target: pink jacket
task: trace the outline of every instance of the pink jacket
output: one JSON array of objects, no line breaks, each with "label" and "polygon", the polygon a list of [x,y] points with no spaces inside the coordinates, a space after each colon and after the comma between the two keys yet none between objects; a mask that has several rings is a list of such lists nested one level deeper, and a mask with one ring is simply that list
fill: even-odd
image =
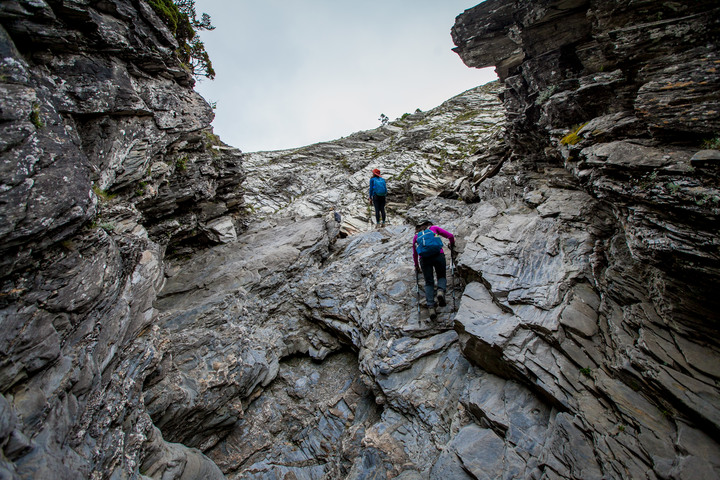
[{"label": "pink jacket", "polygon": [[[454,244],[454,235],[438,226],[429,226],[430,230],[439,235],[448,239],[451,249]],[[419,265],[418,260],[419,256],[416,250],[417,236],[417,232],[413,238],[412,244],[413,258],[416,269]],[[440,253],[445,253],[442,249]]]}]

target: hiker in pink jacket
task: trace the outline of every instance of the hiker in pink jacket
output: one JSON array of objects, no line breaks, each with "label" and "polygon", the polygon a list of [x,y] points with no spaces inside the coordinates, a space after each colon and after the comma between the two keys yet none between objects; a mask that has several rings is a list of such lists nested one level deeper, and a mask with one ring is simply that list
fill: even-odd
[{"label": "hiker in pink jacket", "polygon": [[453,234],[433,224],[428,220],[422,220],[416,226],[416,233],[413,239],[413,256],[416,275],[422,270],[425,283],[425,292],[430,318],[434,320],[437,315],[435,307],[435,284],[433,270],[437,276],[437,301],[440,306],[446,306],[445,293],[447,283],[446,274],[446,261],[440,236],[448,238],[452,256],[454,253],[454,246],[455,240]]}]

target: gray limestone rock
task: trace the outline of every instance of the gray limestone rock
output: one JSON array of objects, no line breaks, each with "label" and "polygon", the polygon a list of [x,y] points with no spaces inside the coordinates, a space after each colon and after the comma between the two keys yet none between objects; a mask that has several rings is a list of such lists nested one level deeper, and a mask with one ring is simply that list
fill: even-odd
[{"label": "gray limestone rock", "polygon": [[[176,39],[146,1],[56,2],[14,0],[0,3],[0,250],[5,268],[0,276],[0,478],[308,478],[398,478],[408,480],[447,478],[717,478],[720,472],[717,318],[718,304],[717,173],[714,150],[700,150],[717,127],[716,17],[714,2],[486,1],[459,16],[452,33],[459,54],[471,66],[495,65],[503,82],[471,89],[426,112],[410,113],[377,129],[298,149],[244,154],[222,143],[209,128],[213,110],[191,89],[192,80],[175,58]],[[454,233],[458,258],[448,258],[448,302],[431,321],[412,264],[413,223],[424,217]],[[389,182],[388,226],[377,229],[365,199],[371,168],[380,168]],[[342,215],[338,225],[329,207]]]},{"label": "gray limestone rock", "polygon": [[691,157],[690,161],[693,166],[702,168],[713,167],[717,167],[718,164],[720,164],[720,150],[709,150],[705,149],[697,152]]}]

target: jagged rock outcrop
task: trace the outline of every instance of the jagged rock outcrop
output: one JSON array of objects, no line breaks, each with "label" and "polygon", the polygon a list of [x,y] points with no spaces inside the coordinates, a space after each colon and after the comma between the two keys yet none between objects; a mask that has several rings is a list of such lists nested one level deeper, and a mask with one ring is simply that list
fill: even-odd
[{"label": "jagged rock outcrop", "polygon": [[192,89],[193,79],[176,58],[177,41],[146,1],[114,0],[106,2],[33,1],[13,0],[0,3],[0,261],[2,265],[0,304],[0,385],[2,389],[2,421],[0,478],[134,478],[167,474],[176,478],[221,478],[219,469],[197,450],[166,442],[143,407],[142,383],[163,357],[151,332],[156,295],[164,281],[162,262],[167,249],[181,253],[194,243],[230,239],[241,225],[242,193],[239,188],[243,178],[236,152],[223,146],[211,132],[212,108]]},{"label": "jagged rock outcrop", "polygon": [[[382,128],[299,149],[243,154],[222,144],[208,127],[212,111],[190,88],[193,81],[174,58],[175,39],[145,1],[117,0],[90,3],[14,0],[0,4],[1,129],[2,276],[0,353],[0,478],[397,478],[401,479],[542,478],[717,478],[720,474],[720,403],[717,331],[717,150],[702,149],[696,141],[716,131],[717,73],[703,63],[716,57],[717,12],[713,2],[487,1],[458,17],[453,34],[461,57],[471,66],[496,65],[502,81],[465,92],[431,111],[408,114]],[[414,221],[425,216],[456,234],[459,257],[450,269],[448,305],[430,322],[413,269],[410,247]],[[365,201],[370,168],[382,169],[390,187],[388,228],[376,229]],[[338,226],[329,211],[331,205],[343,215]]]},{"label": "jagged rock outcrop", "polygon": [[[503,95],[511,124],[509,136],[514,152],[534,158],[558,157],[593,197],[609,200],[622,222],[632,255],[664,271],[669,278],[701,277],[703,281],[692,281],[702,288],[716,283],[720,258],[715,237],[720,206],[716,168],[710,163],[692,161],[695,155],[703,156],[703,143],[717,142],[720,99],[720,75],[716,67],[719,60],[716,40],[720,30],[720,13],[715,2],[700,1],[689,4],[652,2],[580,1],[568,2],[549,1],[531,5],[508,1],[487,1],[459,17],[453,30],[457,53],[471,66],[495,65],[507,88]],[[691,311],[718,310],[715,296],[707,290],[701,297],[711,302],[683,307],[677,304],[667,306]]]},{"label": "jagged rock outcrop", "polygon": [[[490,0],[458,16],[453,32],[457,52],[470,67],[494,65],[506,88],[503,97],[509,120],[509,139],[512,150],[523,162],[524,203],[536,208],[535,218],[507,214],[506,200],[497,208],[485,207],[490,218],[471,241],[460,262],[481,273],[483,281],[473,288],[477,308],[457,314],[466,333],[460,335],[466,355],[476,364],[507,378],[519,379],[554,405],[574,424],[565,437],[588,440],[586,471],[575,471],[571,460],[546,465],[560,477],[715,478],[718,474],[716,438],[720,427],[717,358],[718,301],[714,291],[720,277],[717,238],[720,195],[717,169],[698,159],[714,157],[703,144],[717,142],[720,75],[716,68],[720,11],[714,2],[691,3],[592,1],[530,3]],[[537,174],[526,169],[537,169],[568,192],[559,202],[533,181]],[[526,264],[507,259],[534,236],[535,257]],[[529,275],[536,280],[549,274],[551,288],[522,294]],[[547,240],[552,218],[563,219],[564,241]],[[493,315],[479,313],[496,306]]]}]

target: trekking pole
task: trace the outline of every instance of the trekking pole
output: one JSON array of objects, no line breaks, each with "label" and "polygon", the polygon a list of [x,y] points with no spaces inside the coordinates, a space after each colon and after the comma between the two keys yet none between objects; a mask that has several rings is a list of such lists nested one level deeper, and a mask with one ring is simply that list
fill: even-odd
[{"label": "trekking pole", "polygon": [[417,305],[418,316],[418,320],[420,320],[421,311],[420,310],[420,295],[419,278],[419,274],[416,270],[415,274],[416,280]]},{"label": "trekking pole", "polygon": [[451,247],[451,278],[452,280],[451,293],[453,300],[453,312],[457,311],[456,310],[456,307],[454,291],[456,281],[455,276],[455,262],[454,257],[453,250]]}]

